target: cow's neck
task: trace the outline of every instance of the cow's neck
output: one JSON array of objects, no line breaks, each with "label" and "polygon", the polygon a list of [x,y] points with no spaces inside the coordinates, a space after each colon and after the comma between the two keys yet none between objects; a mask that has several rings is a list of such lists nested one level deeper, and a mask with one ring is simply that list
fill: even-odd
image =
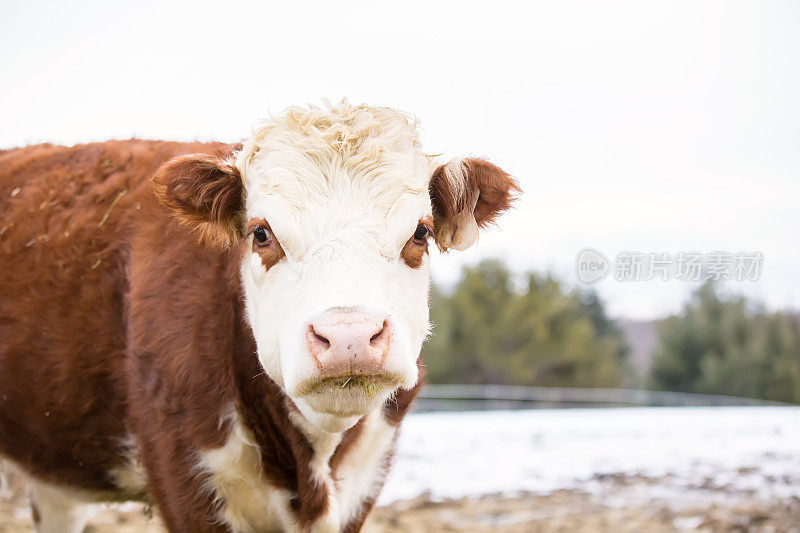
[{"label": "cow's neck", "polygon": [[236,339],[232,362],[236,386],[235,423],[240,423],[257,444],[264,476],[271,485],[284,489],[290,497],[287,503],[301,530],[310,527],[337,530],[358,526],[366,513],[372,506],[383,484],[398,426],[419,390],[419,386],[407,391],[401,391],[381,408],[361,418],[356,418],[337,428],[328,426],[324,430],[309,421],[274,381],[265,374],[257,358],[255,341],[246,316],[241,285],[231,267],[229,282],[231,296],[234,300]]},{"label": "cow's neck", "polygon": [[[346,463],[346,457],[356,443],[364,425],[356,417],[348,427],[343,427],[338,431],[324,431],[309,423],[281,388],[264,372],[256,356],[256,348],[251,329],[246,319],[240,285],[236,283],[236,307],[237,341],[233,361],[237,393],[237,416],[250,432],[258,445],[264,474],[271,484],[284,489],[294,496],[288,503],[300,527],[305,528],[322,520],[332,521],[331,526],[338,530],[344,526],[337,498],[338,488],[333,481],[334,469]],[[382,419],[382,412],[378,410],[377,417]],[[390,431],[392,439],[395,431]],[[350,507],[357,502],[349,502]]]}]

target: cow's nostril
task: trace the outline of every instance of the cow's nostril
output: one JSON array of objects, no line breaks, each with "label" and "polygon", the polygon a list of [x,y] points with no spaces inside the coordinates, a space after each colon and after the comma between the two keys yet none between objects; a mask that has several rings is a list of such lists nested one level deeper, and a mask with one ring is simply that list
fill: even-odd
[{"label": "cow's nostril", "polygon": [[310,330],[310,331],[316,340],[320,342],[324,347],[326,349],[330,348],[330,341],[325,337],[316,332],[312,326]]},{"label": "cow's nostril", "polygon": [[381,329],[370,338],[370,345],[376,345],[382,340],[386,333],[387,329],[387,325],[386,321],[384,321]]}]

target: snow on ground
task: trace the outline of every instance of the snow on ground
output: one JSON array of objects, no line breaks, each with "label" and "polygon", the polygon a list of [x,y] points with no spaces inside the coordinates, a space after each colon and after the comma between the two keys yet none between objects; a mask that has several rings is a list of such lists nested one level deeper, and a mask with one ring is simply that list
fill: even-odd
[{"label": "snow on ground", "polygon": [[651,483],[651,491],[661,491],[723,487],[762,498],[784,498],[800,495],[800,407],[684,407],[680,408],[631,408],[423,413],[410,415],[402,426],[396,459],[379,503],[412,498],[427,492],[434,500],[497,493],[511,494],[522,491],[547,492],[564,488],[600,490],[601,480],[615,473],[649,479],[670,479],[668,484]]}]

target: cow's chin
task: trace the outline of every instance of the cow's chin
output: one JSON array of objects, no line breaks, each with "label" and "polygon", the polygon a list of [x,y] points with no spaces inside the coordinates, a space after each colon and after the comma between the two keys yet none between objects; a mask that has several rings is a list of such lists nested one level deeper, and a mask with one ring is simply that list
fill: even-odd
[{"label": "cow's chin", "polygon": [[321,379],[307,380],[301,383],[297,390],[297,395],[315,411],[322,414],[345,418],[362,416],[382,406],[386,401],[404,382],[403,376],[392,374],[377,374],[375,375],[349,375],[332,377]]}]

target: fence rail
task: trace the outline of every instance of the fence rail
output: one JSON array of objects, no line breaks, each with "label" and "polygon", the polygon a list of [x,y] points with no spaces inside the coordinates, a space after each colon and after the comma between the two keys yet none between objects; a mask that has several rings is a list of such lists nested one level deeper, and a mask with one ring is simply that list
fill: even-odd
[{"label": "fence rail", "polygon": [[423,401],[421,407],[431,407],[446,401],[469,403],[478,402],[527,403],[560,404],[595,404],[618,405],[663,406],[767,406],[790,405],[781,402],[721,395],[627,389],[578,388],[566,387],[535,387],[492,385],[428,385],[423,388],[420,396]]}]

